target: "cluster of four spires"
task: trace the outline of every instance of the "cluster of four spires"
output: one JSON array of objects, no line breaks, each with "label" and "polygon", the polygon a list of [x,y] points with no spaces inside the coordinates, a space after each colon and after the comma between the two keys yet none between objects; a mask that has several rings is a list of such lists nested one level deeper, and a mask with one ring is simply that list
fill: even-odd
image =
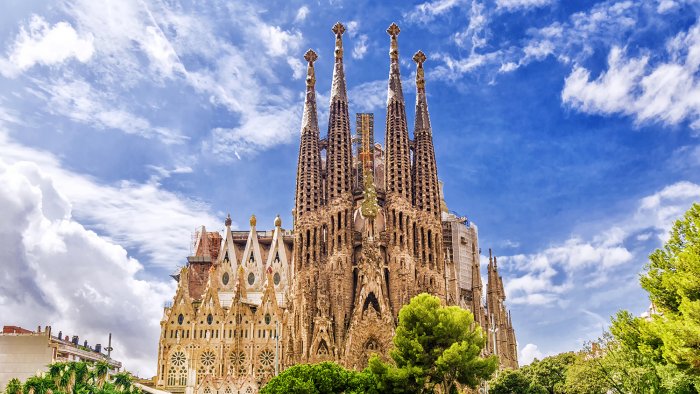
[{"label": "cluster of four spires", "polygon": [[[436,164],[427,105],[423,64],[427,58],[422,51],[416,52],[412,59],[417,63],[416,78],[417,95],[416,99],[414,167],[411,162],[410,145],[405,115],[405,106],[400,79],[397,37],[401,30],[393,22],[386,31],[391,38],[390,57],[391,61],[387,105],[386,172],[386,192],[399,195],[414,204],[417,208],[429,212],[439,220],[440,204]],[[319,136],[316,106],[314,62],[319,58],[316,52],[309,49],[304,56],[307,62],[306,95],[301,130],[301,138],[297,184],[296,214],[300,217],[306,212],[313,211],[323,204],[322,195],[329,200],[351,190],[350,170],[353,153],[349,151],[350,139],[346,85],[342,62],[343,56],[342,36],[346,28],[339,22],[332,27],[336,37],[335,52],[335,61],[332,84],[329,128],[340,131],[328,134],[327,177],[325,193],[317,193],[321,188],[321,163],[319,153]]]}]

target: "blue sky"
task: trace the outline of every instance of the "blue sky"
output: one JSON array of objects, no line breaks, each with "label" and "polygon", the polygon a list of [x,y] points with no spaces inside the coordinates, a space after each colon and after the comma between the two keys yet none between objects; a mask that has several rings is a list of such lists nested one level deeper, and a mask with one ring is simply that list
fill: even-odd
[{"label": "blue sky", "polygon": [[316,66],[321,129],[326,127],[334,40],[330,28],[338,20],[346,23],[345,60],[351,112],[374,112],[378,139],[383,139],[389,42],[385,29],[394,20],[402,29],[399,40],[404,90],[411,120],[414,85],[413,53],[421,48],[427,55],[426,80],[438,166],[448,206],[478,224],[482,249],[494,248],[503,274],[523,361],[576,348],[599,335],[618,308],[641,314],[649,303],[637,280],[649,253],[663,242],[672,222],[700,197],[700,26],[697,3],[687,1],[439,0],[423,2],[316,1],[242,2],[131,1],[98,2],[76,0],[59,2],[9,1],[0,16],[0,207],[0,258],[11,263],[0,266],[0,324],[46,325],[85,337],[90,343],[104,342],[107,331],[115,332],[115,352],[133,372],[153,374],[162,302],[172,297],[175,284],[166,276],[185,261],[196,225],[219,230],[228,211],[240,229],[255,212],[260,227],[271,227],[275,214],[290,224],[304,85],[304,52],[311,47],[320,54]]}]

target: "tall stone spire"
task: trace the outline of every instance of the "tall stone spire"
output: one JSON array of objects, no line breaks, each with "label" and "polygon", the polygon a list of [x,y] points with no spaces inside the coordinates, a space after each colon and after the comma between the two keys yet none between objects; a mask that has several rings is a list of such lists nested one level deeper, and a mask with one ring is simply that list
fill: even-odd
[{"label": "tall stone spire", "polygon": [[387,197],[393,194],[406,198],[409,202],[412,200],[410,151],[405,106],[400,79],[398,45],[397,37],[401,29],[393,22],[386,31],[391,37],[390,57],[391,61],[388,88],[386,120],[386,135],[385,139],[386,149],[386,189]]},{"label": "tall stone spire", "polygon": [[414,132],[415,150],[415,160],[413,177],[414,191],[414,201],[417,208],[430,213],[435,216],[440,216],[440,201],[437,171],[430,119],[428,109],[425,87],[425,81],[423,64],[427,56],[421,51],[417,51],[413,58],[417,65],[416,76],[416,103]]},{"label": "tall stone spire", "polygon": [[306,84],[306,94],[301,129],[301,138],[298,162],[295,211],[298,219],[307,213],[315,210],[322,204],[321,187],[321,165],[319,147],[319,134],[315,90],[315,73],[313,64],[318,57],[316,53],[311,49],[306,52],[304,58],[308,61]]},{"label": "tall stone spire", "polygon": [[334,25],[332,30],[335,35],[335,60],[331,92],[328,128],[327,177],[327,189],[326,198],[330,201],[335,198],[345,195],[349,196],[352,178],[351,167],[352,153],[347,93],[343,63],[343,56],[342,35],[345,31],[344,25],[339,22]]}]

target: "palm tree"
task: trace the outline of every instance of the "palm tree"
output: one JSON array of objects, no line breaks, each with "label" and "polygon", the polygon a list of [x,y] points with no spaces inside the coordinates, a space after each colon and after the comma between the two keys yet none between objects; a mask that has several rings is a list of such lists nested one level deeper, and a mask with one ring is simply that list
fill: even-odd
[{"label": "palm tree", "polygon": [[106,380],[109,369],[109,364],[104,361],[98,361],[95,365],[94,371],[97,378],[97,388],[102,389]]},{"label": "palm tree", "polygon": [[118,391],[128,391],[131,387],[131,376],[129,372],[122,372],[114,375],[114,383]]},{"label": "palm tree", "polygon": [[12,378],[8,383],[6,387],[5,392],[7,394],[22,394],[22,383],[16,378]]},{"label": "palm tree", "polygon": [[57,362],[49,365],[48,375],[53,382],[56,388],[61,388],[61,379],[62,375],[67,367],[67,363]]},{"label": "palm tree", "polygon": [[47,394],[48,391],[51,390],[52,382],[48,377],[34,376],[27,379],[24,385],[25,391],[29,394]]}]

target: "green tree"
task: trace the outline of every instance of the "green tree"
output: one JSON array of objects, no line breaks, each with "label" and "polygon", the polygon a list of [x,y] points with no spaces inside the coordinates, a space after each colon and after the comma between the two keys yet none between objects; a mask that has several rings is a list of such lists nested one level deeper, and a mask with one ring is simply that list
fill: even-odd
[{"label": "green tree", "polygon": [[269,381],[261,390],[260,394],[280,394],[284,393],[301,394],[354,393],[378,393],[374,376],[368,372],[360,372],[348,370],[333,362],[325,362],[317,364],[300,364],[291,367]]},{"label": "green tree", "polygon": [[34,376],[27,379],[24,384],[23,387],[24,394],[50,394],[53,390],[54,386],[52,381],[49,378],[41,376]]},{"label": "green tree", "polygon": [[5,394],[22,394],[22,383],[16,378],[12,378],[7,384],[5,390]]},{"label": "green tree", "polygon": [[660,313],[654,316],[651,324],[654,331],[663,343],[661,353],[668,362],[695,375],[700,375],[700,204],[694,203],[682,218],[675,222],[668,240],[664,246],[651,254],[646,274],[641,278],[642,287],[649,292],[650,298]]},{"label": "green tree", "polygon": [[369,368],[377,377],[380,391],[409,393],[420,392],[434,392],[439,386],[444,394],[457,392],[457,384],[475,388],[480,381],[488,379],[496,369],[498,361],[496,356],[484,358],[479,356],[485,344],[485,337],[480,327],[475,322],[470,311],[454,306],[443,307],[437,297],[423,293],[413,298],[410,303],[402,308],[399,313],[399,323],[393,340],[394,348],[389,354],[395,364],[387,364],[376,356],[371,358]]},{"label": "green tree", "polygon": [[60,362],[49,365],[47,373],[29,378],[23,383],[16,379],[11,380],[6,389],[5,394],[98,394],[141,393],[141,390],[133,385],[132,378],[128,372],[116,374],[111,381],[107,379],[109,368],[107,364],[101,365],[100,363],[90,364],[83,362]]},{"label": "green tree", "polygon": [[129,372],[121,372],[114,375],[114,386],[116,387],[117,391],[124,392],[124,391],[129,392],[132,386],[132,380],[131,376]]},{"label": "green tree", "polygon": [[531,377],[520,370],[504,370],[494,379],[489,383],[489,394],[542,394],[547,393],[547,390],[543,387],[532,381]]},{"label": "green tree", "polygon": [[590,344],[587,349],[577,354],[574,362],[569,366],[567,370],[562,392],[568,394],[604,394],[612,390],[611,386],[606,376],[600,366],[600,361],[598,358],[601,354],[593,350]]},{"label": "green tree", "polygon": [[98,361],[96,364],[95,362],[94,375],[97,378],[96,385],[99,389],[102,389],[106,380],[107,376],[109,372],[109,364],[104,361]]},{"label": "green tree", "polygon": [[568,369],[575,361],[577,356],[572,352],[566,352],[539,360],[535,360],[529,365],[522,368],[524,374],[528,376],[533,383],[545,388],[548,394],[562,393],[563,388],[566,378],[566,373]]}]

